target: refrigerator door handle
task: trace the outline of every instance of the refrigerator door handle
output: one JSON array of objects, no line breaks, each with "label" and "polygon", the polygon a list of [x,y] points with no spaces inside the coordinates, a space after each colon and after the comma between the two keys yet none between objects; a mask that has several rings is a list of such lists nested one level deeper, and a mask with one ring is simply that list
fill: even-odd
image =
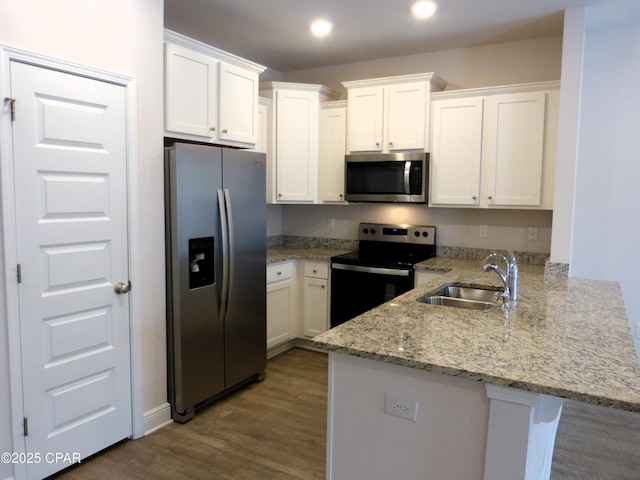
[{"label": "refrigerator door handle", "polygon": [[227,298],[227,310],[228,308],[228,300],[233,297],[232,289],[234,284],[235,269],[234,228],[234,224],[232,210],[232,204],[229,189],[224,189],[225,199],[227,214],[228,240],[228,275],[227,290],[226,294]]},{"label": "refrigerator door handle", "polygon": [[226,314],[228,295],[229,271],[228,246],[228,229],[227,208],[225,200],[225,196],[222,189],[218,189],[218,201],[221,224],[222,249],[223,269],[223,275],[220,296],[221,294],[220,307],[220,319],[224,320]]}]

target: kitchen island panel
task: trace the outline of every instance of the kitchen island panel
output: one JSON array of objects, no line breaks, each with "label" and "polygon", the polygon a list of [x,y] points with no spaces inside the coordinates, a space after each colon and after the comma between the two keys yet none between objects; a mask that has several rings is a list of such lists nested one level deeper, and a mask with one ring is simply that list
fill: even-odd
[{"label": "kitchen island panel", "polygon": [[[485,451],[489,417],[489,401],[482,383],[420,370],[410,369],[395,365],[330,351],[327,471],[327,479],[416,478],[455,478],[469,480],[483,479]],[[417,400],[417,421],[413,421],[385,413],[385,398],[387,394],[399,395],[404,398]]]}]

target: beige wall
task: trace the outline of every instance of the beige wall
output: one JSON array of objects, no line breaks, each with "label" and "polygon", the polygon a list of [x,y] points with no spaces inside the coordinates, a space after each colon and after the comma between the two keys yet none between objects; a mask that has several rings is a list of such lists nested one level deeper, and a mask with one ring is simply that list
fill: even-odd
[{"label": "beige wall", "polygon": [[[163,130],[163,4],[162,0],[71,0],[59,1],[23,0],[19,2],[11,0],[0,0],[0,43],[9,46],[137,78],[138,141],[139,189],[140,196],[141,274],[144,284],[136,287],[142,290],[141,326],[143,339],[143,404],[146,411],[166,402],[165,320],[164,297]],[[6,320],[4,310],[0,315],[0,451],[12,451],[9,400]],[[13,475],[9,464],[0,464],[0,479]]]},{"label": "beige wall", "polygon": [[282,77],[282,81],[323,84],[342,93],[346,99],[346,91],[340,82],[353,80],[429,72],[434,72],[448,82],[446,90],[451,90],[533,82],[559,80],[562,56],[562,35],[537,39],[459,49],[453,49],[415,55],[399,57],[284,73]]}]

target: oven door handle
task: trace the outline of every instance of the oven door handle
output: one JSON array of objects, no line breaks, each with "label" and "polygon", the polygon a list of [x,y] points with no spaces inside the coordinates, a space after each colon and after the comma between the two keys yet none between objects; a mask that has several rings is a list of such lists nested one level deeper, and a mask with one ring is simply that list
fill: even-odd
[{"label": "oven door handle", "polygon": [[333,269],[366,273],[379,274],[389,275],[393,276],[406,277],[410,276],[410,270],[388,268],[376,267],[372,267],[353,265],[349,265],[333,263],[331,267]]}]

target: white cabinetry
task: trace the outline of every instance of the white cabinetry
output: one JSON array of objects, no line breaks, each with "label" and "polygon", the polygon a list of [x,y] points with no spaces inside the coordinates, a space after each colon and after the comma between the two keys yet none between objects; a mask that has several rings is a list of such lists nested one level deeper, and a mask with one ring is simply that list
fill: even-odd
[{"label": "white cabinetry", "polygon": [[296,336],[296,286],[296,261],[287,261],[268,265],[267,269],[267,348],[271,348],[292,339]]},{"label": "white cabinetry", "polygon": [[553,182],[556,154],[559,87],[557,82],[440,93],[434,94],[431,106],[432,116],[430,206],[461,206],[491,208],[520,208],[553,209]]},{"label": "white cabinetry", "polygon": [[440,90],[447,84],[434,73],[344,82],[342,83],[348,90],[348,151],[353,152],[365,151],[380,152],[388,152],[398,150],[428,150],[429,114],[429,101],[431,92]]},{"label": "white cabinetry", "polygon": [[267,187],[270,203],[317,203],[318,195],[319,122],[320,102],[338,98],[338,94],[321,85],[299,84],[280,82],[268,82],[260,86],[261,95],[272,100],[273,150],[270,167],[272,183]]},{"label": "white cabinetry", "polygon": [[258,132],[258,94],[259,74],[264,71],[264,67],[165,29],[165,134],[170,137],[243,147],[252,147],[256,144]]},{"label": "white cabinetry", "polygon": [[303,331],[305,336],[310,337],[314,337],[328,330],[329,319],[328,315],[329,295],[328,290],[329,266],[328,262],[312,261],[304,261],[303,306]]},{"label": "white cabinetry", "polygon": [[270,116],[271,112],[271,100],[260,97],[259,99],[258,112],[257,116],[258,120],[257,139],[255,148],[249,150],[267,154],[269,153],[271,139],[271,120]]},{"label": "white cabinetry", "polygon": [[322,102],[320,111],[319,182],[319,200],[323,203],[344,203],[346,136],[346,129],[347,107],[346,101]]}]

